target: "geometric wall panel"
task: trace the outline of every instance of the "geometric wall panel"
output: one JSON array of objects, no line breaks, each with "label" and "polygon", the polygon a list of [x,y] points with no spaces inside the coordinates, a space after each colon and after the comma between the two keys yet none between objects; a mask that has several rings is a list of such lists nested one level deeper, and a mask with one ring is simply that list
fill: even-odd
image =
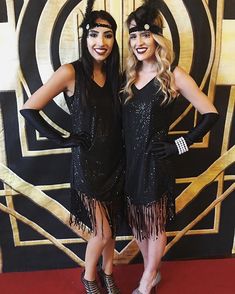
[{"label": "geometric wall panel", "polygon": [[[74,227],[69,225],[69,193],[70,149],[59,148],[30,127],[19,114],[19,109],[32,93],[45,82],[61,64],[71,62],[79,57],[79,39],[81,32],[78,28],[87,1],[76,0],[72,1],[61,0],[55,1],[48,0],[24,1],[0,0],[0,197],[0,265],[4,272],[67,267],[83,265],[86,241],[90,236]],[[213,130],[199,142],[193,145],[190,152],[181,157],[175,159],[174,165],[176,177],[176,220],[167,226],[168,243],[164,259],[197,258],[219,256],[227,256],[235,252],[234,236],[235,220],[234,216],[235,204],[235,146],[235,108],[235,61],[234,53],[235,23],[234,0],[195,0],[166,0],[162,12],[165,22],[164,34],[172,41],[175,54],[175,63],[182,67],[193,76],[199,86],[216,106],[220,114],[220,119]],[[125,59],[127,55],[127,32],[123,24],[127,15],[143,1],[102,1],[96,0],[95,9],[105,9],[113,15],[118,24],[117,36],[122,58],[122,67],[125,68]],[[185,133],[197,122],[199,115],[183,97],[179,97],[172,119],[170,133],[172,137]],[[129,229],[124,223],[117,237],[115,256],[115,263],[127,263],[139,261],[138,249]],[[70,129],[70,116],[63,95],[58,95],[43,111],[43,115],[56,128],[67,134]]]}]

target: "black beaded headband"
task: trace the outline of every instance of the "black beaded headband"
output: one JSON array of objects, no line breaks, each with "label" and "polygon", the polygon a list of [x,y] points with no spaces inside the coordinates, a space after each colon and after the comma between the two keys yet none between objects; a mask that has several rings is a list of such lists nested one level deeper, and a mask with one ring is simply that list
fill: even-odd
[{"label": "black beaded headband", "polygon": [[89,30],[96,27],[102,27],[112,29],[112,26],[108,24],[96,23],[96,22],[92,24],[87,23],[85,28],[87,29],[85,30]]},{"label": "black beaded headband", "polygon": [[162,34],[162,28],[158,27],[160,26],[154,25],[150,25],[147,23],[143,25],[138,25],[130,28],[129,30],[129,34],[134,33],[132,32],[143,31],[149,31],[155,34],[163,35]]}]

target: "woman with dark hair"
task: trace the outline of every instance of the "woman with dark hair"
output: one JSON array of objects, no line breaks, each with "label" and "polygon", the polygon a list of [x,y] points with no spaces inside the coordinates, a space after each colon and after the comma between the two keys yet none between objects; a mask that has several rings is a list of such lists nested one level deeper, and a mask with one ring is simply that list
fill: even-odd
[{"label": "woman with dark hair", "polygon": [[[107,293],[120,293],[112,277],[115,237],[119,213],[121,208],[123,189],[123,170],[124,166],[122,137],[120,117],[120,104],[118,99],[119,83],[119,51],[115,35],[117,27],[116,23],[112,16],[106,11],[92,11],[94,1],[89,1],[82,24],[83,34],[81,41],[82,55],[80,59],[70,64],[63,65],[54,73],[49,81],[35,92],[24,105],[21,114],[43,135],[64,147],[72,147],[71,200],[71,223],[74,223],[84,230],[88,229],[91,234],[87,245],[85,259],[85,269],[82,275],[82,281],[87,293],[101,293],[96,281],[96,268],[98,260],[102,254],[102,266],[99,270],[99,274],[102,284],[106,289]],[[59,92],[64,92],[71,115],[72,121],[72,131],[69,137],[64,137],[60,134],[43,119],[39,113]]]},{"label": "woman with dark hair", "polygon": [[[126,83],[123,90],[124,97],[123,108],[123,123],[126,152],[126,171],[125,192],[127,201],[128,219],[144,260],[144,271],[139,286],[132,294],[147,294],[153,291],[160,280],[159,266],[166,244],[166,238],[165,227],[167,219],[174,219],[174,188],[175,180],[172,170],[171,155],[179,155],[189,150],[189,146],[204,136],[212,127],[218,118],[218,113],[208,98],[197,86],[195,82],[182,68],[172,66],[173,56],[170,43],[163,35],[163,21],[160,11],[160,0],[148,0],[127,17],[127,25],[129,32],[129,54],[126,67]],[[175,99],[180,93],[201,113],[201,119],[197,125],[184,136],[171,141],[168,136],[171,113]]]}]

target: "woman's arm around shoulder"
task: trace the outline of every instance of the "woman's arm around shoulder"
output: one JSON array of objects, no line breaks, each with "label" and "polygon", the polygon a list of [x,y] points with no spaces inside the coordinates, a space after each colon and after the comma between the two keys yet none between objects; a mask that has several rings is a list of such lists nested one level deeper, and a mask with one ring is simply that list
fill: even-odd
[{"label": "woman's arm around shoulder", "polygon": [[70,64],[66,64],[61,66],[53,73],[53,74],[50,79],[35,92],[26,102],[23,106],[22,109],[33,109],[40,110],[44,108],[50,101],[60,93],[62,92],[66,92],[69,97],[73,94],[75,85],[75,72],[74,67]]},{"label": "woman's arm around shoulder", "polygon": [[174,70],[173,72],[175,80],[175,84],[180,94],[181,93],[199,112],[199,113],[203,114],[208,113],[217,113],[216,109],[212,103],[205,94],[201,91],[192,77],[181,68],[177,66]]}]

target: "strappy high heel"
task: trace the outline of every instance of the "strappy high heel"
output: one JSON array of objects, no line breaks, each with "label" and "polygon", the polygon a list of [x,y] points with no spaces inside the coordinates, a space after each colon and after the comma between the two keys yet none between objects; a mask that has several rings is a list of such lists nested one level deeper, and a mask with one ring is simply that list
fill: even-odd
[{"label": "strappy high heel", "polygon": [[138,288],[136,289],[131,293],[134,294],[142,294],[139,290]]},{"label": "strappy high heel", "polygon": [[161,275],[160,271],[158,271],[155,278],[154,279],[152,283],[153,288],[154,287],[157,286],[157,283],[158,285],[161,280]]},{"label": "strappy high heel", "polygon": [[120,290],[119,289],[116,285],[112,274],[108,275],[104,272],[102,268],[101,267],[98,271],[98,275],[99,275],[102,287],[105,288],[107,294],[121,294]]},{"label": "strappy high heel", "polygon": [[[156,289],[158,284],[161,280],[161,275],[160,271],[158,271],[155,278],[154,279],[152,283],[152,287],[150,293],[154,293],[152,294],[156,293]],[[142,294],[142,293],[138,288],[136,289],[131,293],[134,294]]]},{"label": "strappy high heel", "polygon": [[[150,291],[150,294],[155,294],[156,292],[156,285],[152,287]],[[136,289],[131,293],[134,294],[142,294],[142,293],[138,288]]]},{"label": "strappy high heel", "polygon": [[101,292],[96,281],[97,280],[91,281],[89,281],[84,278],[85,272],[86,271],[83,271],[81,277],[81,281],[85,288],[86,293],[89,294],[101,294]]}]

